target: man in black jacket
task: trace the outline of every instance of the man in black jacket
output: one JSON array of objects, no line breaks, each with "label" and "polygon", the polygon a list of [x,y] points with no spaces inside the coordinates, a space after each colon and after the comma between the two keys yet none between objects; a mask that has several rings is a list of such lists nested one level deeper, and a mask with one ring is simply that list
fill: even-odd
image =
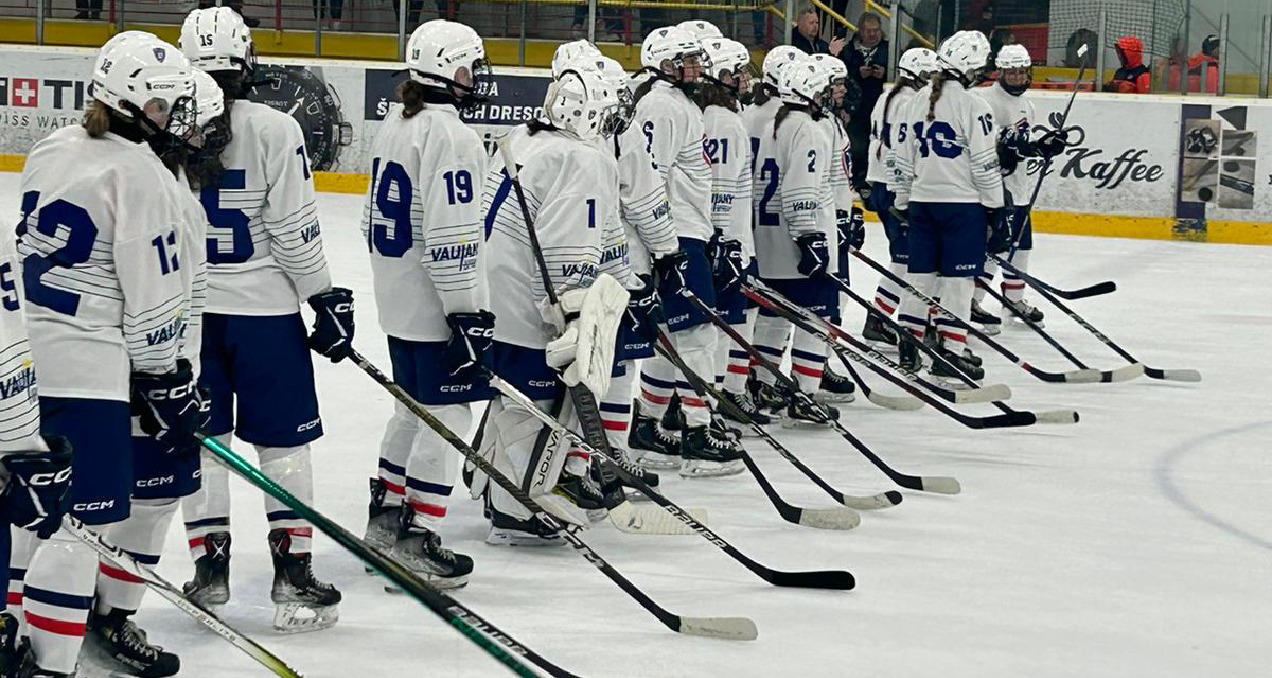
[{"label": "man in black jacket", "polygon": [[847,65],[849,76],[860,86],[861,96],[859,103],[852,113],[852,118],[848,125],[848,130],[852,149],[854,186],[863,185],[867,166],[867,151],[869,143],[869,116],[882,92],[887,78],[889,44],[883,38],[882,18],[874,12],[866,12],[861,15],[858,25],[858,31],[840,55]]},{"label": "man in black jacket", "polygon": [[808,54],[826,53],[838,57],[846,42],[841,38],[835,38],[830,44],[820,38],[820,19],[817,11],[812,6],[807,6],[799,14],[795,31],[793,31],[791,45]]}]

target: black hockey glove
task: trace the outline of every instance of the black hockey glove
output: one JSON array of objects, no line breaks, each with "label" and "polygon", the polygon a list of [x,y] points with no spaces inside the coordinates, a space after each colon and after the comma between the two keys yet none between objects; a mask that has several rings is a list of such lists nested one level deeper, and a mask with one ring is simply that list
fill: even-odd
[{"label": "black hockey glove", "polygon": [[316,316],[312,331],[307,341],[311,349],[336,363],[346,358],[351,354],[354,335],[354,315],[353,294],[350,289],[334,287],[329,290],[310,297],[308,301]]},{"label": "black hockey glove", "polygon": [[1011,231],[1007,216],[1010,211],[991,208],[985,208],[987,223],[987,242],[986,249],[989,254],[1001,254],[1008,251],[1010,244],[1010,235]]},{"label": "black hockey glove", "polygon": [[495,317],[493,313],[487,310],[475,312],[451,313],[446,316],[446,321],[452,332],[445,349],[448,374],[453,377],[479,377],[493,343]]},{"label": "black hockey glove", "polygon": [[861,208],[853,206],[850,211],[842,210],[836,210],[836,219],[839,236],[839,245],[842,252],[846,254],[851,251],[858,251],[864,246],[865,238],[864,213]]},{"label": "black hockey glove", "polygon": [[657,334],[657,323],[661,320],[660,307],[657,290],[650,275],[639,275],[642,285],[639,289],[629,290],[629,300],[626,312],[622,321],[635,335],[645,342],[652,342],[656,340]]},{"label": "black hockey glove", "polygon": [[10,477],[0,496],[0,503],[8,520],[15,526],[33,532],[41,539],[47,539],[57,530],[70,505],[72,450],[68,440],[60,435],[44,438],[50,450],[14,453],[3,458],[3,463]]},{"label": "black hockey glove", "polygon": [[826,272],[829,262],[828,246],[825,234],[820,232],[814,232],[798,236],[795,241],[800,253],[800,257],[797,267],[799,273],[809,278],[818,278]]},{"label": "black hockey glove", "polygon": [[744,282],[746,274],[746,264],[744,260],[741,242],[733,239],[719,240],[717,247],[717,255],[713,263],[713,278],[714,286],[717,292],[724,292],[737,289]]},{"label": "black hockey glove", "polygon": [[669,296],[684,295],[688,290],[688,282],[685,276],[689,263],[688,256],[682,249],[662,256],[653,261],[653,268],[656,275],[657,284],[661,294]]},{"label": "black hockey glove", "polygon": [[194,434],[208,423],[210,415],[210,399],[205,390],[198,387],[189,361],[183,358],[178,360],[177,371],[165,374],[135,373],[131,374],[132,406],[133,414],[138,416],[141,429],[161,446],[164,452],[181,454],[197,451],[199,443]]},{"label": "black hockey glove", "polygon": [[1036,142],[1036,146],[1041,156],[1048,159],[1053,158],[1063,153],[1067,147],[1067,131],[1060,129],[1050,131],[1045,134]]}]

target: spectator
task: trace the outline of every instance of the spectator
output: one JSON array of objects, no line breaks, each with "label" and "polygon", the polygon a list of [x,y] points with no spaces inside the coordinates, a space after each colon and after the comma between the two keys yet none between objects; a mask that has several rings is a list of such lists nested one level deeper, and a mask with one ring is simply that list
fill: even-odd
[{"label": "spectator", "polygon": [[997,55],[1003,46],[1014,44],[1017,42],[1013,32],[1009,29],[1005,28],[995,28],[989,38],[990,44],[990,56],[985,71],[987,77],[997,72],[996,59]]},{"label": "spectator", "polygon": [[820,21],[818,12],[810,6],[806,6],[799,14],[796,29],[792,36],[792,45],[798,49],[808,54],[816,54],[820,53],[838,56],[842,50],[845,42],[842,38],[835,38],[830,44],[820,38]]},{"label": "spectator", "polygon": [[[341,29],[341,24],[343,5],[343,0],[312,0],[314,18],[319,21],[324,21],[324,27],[336,30]],[[328,18],[332,21],[328,24],[323,20]]]},{"label": "spectator", "polygon": [[1113,79],[1104,85],[1104,91],[1109,92],[1144,94],[1151,92],[1149,69],[1143,64],[1142,55],[1143,48],[1141,40],[1133,36],[1125,36],[1116,40],[1115,49],[1122,66],[1115,72]]},{"label": "spectator", "polygon": [[[1093,68],[1096,62],[1096,52],[1098,45],[1098,35],[1090,29],[1080,28],[1071,33],[1066,43],[1063,65],[1070,68],[1082,68],[1080,67]],[[1077,52],[1084,44],[1087,48],[1086,53],[1079,57]]]},{"label": "spectator", "polygon": [[995,27],[995,14],[996,10],[994,0],[990,0],[982,5],[977,12],[974,4],[970,8],[970,17],[966,25],[967,30],[974,30],[982,32],[987,38],[991,37]]},{"label": "spectator", "polygon": [[[1220,42],[1217,36],[1212,34],[1205,39],[1202,44],[1201,52],[1190,57],[1187,62],[1187,74],[1188,92],[1217,94],[1219,63],[1218,54]],[[1177,60],[1172,59],[1169,75],[1168,86],[1170,92],[1180,92],[1180,66]]]},{"label": "spectator", "polygon": [[881,16],[872,12],[864,12],[858,22],[858,30],[848,47],[843,49],[841,57],[847,65],[850,79],[859,86],[861,93],[859,104],[852,112],[848,127],[853,159],[853,186],[864,184],[867,161],[866,157],[869,143],[869,116],[882,92],[887,78],[888,42],[884,40]]},{"label": "spectator", "polygon": [[103,5],[102,0],[76,0],[75,4],[77,11],[73,18],[78,19],[85,19],[96,20],[100,19],[100,13]]},{"label": "spectator", "polygon": [[[229,0],[220,4],[229,7],[243,18],[244,22],[250,29],[260,25],[260,20],[255,18],[246,16],[243,11],[243,4],[242,0]],[[216,6],[216,0],[199,0],[198,8],[205,9]],[[101,6],[101,0],[87,0],[89,2],[95,2],[99,9]],[[86,0],[76,0],[81,2]]]}]

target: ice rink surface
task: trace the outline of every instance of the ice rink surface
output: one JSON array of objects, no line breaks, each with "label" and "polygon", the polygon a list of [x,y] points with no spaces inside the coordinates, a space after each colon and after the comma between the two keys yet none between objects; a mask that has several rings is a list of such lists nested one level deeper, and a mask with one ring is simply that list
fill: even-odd
[{"label": "ice rink surface", "polygon": [[[1041,235],[1033,256],[1034,272],[1061,288],[1116,279],[1117,293],[1070,304],[1077,311],[1151,367],[1200,369],[1203,383],[1044,384],[979,345],[991,381],[1009,384],[1016,409],[1076,408],[1080,424],[972,432],[929,408],[909,413],[885,411],[862,400],[844,407],[844,422],[891,465],[906,473],[956,476],[964,491],[955,497],[906,491],[901,506],[865,513],[858,529],[832,533],[782,522],[749,475],[690,481],[663,474],[666,494],[681,505],[707,508],[711,526],[741,550],[771,567],[791,570],[847,568],[859,582],[854,592],[775,589],[698,537],[630,536],[603,524],[583,535],[594,548],[666,608],[683,615],[746,615],[758,623],[760,640],[748,643],[679,636],[667,630],[570,549],[511,550],[487,546],[480,508],[458,487],[444,535],[446,545],[474,557],[477,570],[456,598],[556,664],[587,678],[920,676],[961,677],[1266,677],[1272,669],[1272,459],[1272,362],[1266,345],[1272,330],[1272,248]],[[270,570],[259,490],[235,479],[232,599],[223,616],[310,677],[499,676],[507,671],[410,598],[383,593],[382,580],[363,574],[362,564],[325,538],[316,539],[316,573],[342,589],[341,621],[333,630],[284,637],[271,632]],[[317,372],[326,436],[315,444],[316,506],[360,535],[382,429],[391,412],[391,398],[353,365],[321,362]],[[362,196],[320,195],[326,252],[337,284],[356,290],[359,350],[388,370],[387,349],[376,319],[366,247],[358,230]],[[185,675],[213,678],[267,675],[266,671],[151,593],[138,617],[152,640],[180,654]],[[785,444],[842,491],[866,495],[894,488],[888,480],[833,432],[774,431]],[[746,444],[783,496],[805,507],[832,507],[831,500],[765,445],[749,437]],[[1087,333],[1044,304],[1049,331],[1092,367],[1115,368],[1125,364]],[[1038,366],[1059,370],[1070,366],[1037,336],[1017,325],[999,338]],[[192,571],[183,532],[174,523],[159,572],[179,585]],[[0,204],[10,223],[16,222],[18,174],[0,174]],[[854,261],[853,287],[869,295],[878,277]],[[867,252],[883,258],[883,233],[871,224]],[[864,314],[856,306],[846,312],[848,330],[859,329]],[[870,374],[866,379],[883,393],[897,392]],[[969,414],[998,413],[988,405],[970,405]]]}]

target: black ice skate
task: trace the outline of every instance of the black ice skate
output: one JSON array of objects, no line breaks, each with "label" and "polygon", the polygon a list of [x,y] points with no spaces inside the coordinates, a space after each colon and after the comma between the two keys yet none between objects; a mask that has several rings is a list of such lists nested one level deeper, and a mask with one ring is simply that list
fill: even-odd
[{"label": "black ice skate", "polygon": [[1042,311],[1032,306],[1022,299],[1015,301],[1008,301],[1008,311],[1012,317],[1027,323],[1035,325],[1039,327],[1044,327],[1043,321],[1044,315]]},{"label": "black ice skate", "polygon": [[978,301],[972,300],[970,316],[971,321],[981,326],[983,332],[987,335],[998,335],[1001,331],[1001,318],[983,310]]},{"label": "black ice skate", "polygon": [[753,422],[761,426],[772,424],[772,418],[759,410],[754,401],[748,393],[735,393],[727,390],[722,392],[723,399],[746,414],[750,422],[729,415],[730,409],[722,408],[720,410],[722,416],[729,422],[735,422],[742,425],[743,434],[750,432],[749,423]]},{"label": "black ice skate", "polygon": [[832,420],[839,420],[839,411],[830,405],[822,404],[818,408],[816,402],[804,397],[794,397],[788,406],[782,419],[782,428],[805,429],[820,429],[829,428]]},{"label": "black ice skate", "polygon": [[343,596],[333,585],[315,579],[312,570],[312,554],[291,554],[291,536],[284,528],[270,530],[268,537],[275,571],[270,597],[276,606],[273,625],[276,630],[288,633],[313,631],[330,627],[338,621],[338,604]]},{"label": "black ice skate", "polygon": [[[472,558],[442,547],[440,536],[434,531],[414,524],[414,511],[409,507],[404,507],[400,514],[400,521],[391,551],[391,558],[438,589],[456,589],[466,585],[474,566]],[[397,587],[389,585],[384,588],[391,593],[401,592]]]},{"label": "black ice skate", "polygon": [[[613,484],[617,482],[620,493],[623,487],[635,487],[625,479],[623,474],[618,473],[614,467],[618,467],[635,476],[651,488],[657,490],[659,486],[660,479],[658,474],[642,467],[635,462],[631,461],[632,455],[629,451],[615,447],[611,447],[617,459],[606,458],[606,463],[602,464],[601,459],[593,455],[591,461],[592,467],[591,472],[601,486],[602,492],[609,496],[614,493]],[[645,494],[638,492],[625,498],[632,499],[646,499]]]},{"label": "black ice skate", "polygon": [[713,430],[708,426],[693,426],[684,431],[681,453],[684,461],[679,473],[684,477],[710,477],[732,475],[742,472],[743,468],[741,450],[739,444],[728,436]]},{"label": "black ice skate", "polygon": [[550,546],[559,546],[565,543],[558,531],[549,527],[538,518],[520,519],[490,507],[491,529],[486,539],[487,544],[496,545],[541,547]]},{"label": "black ice skate", "polygon": [[123,610],[113,610],[106,614],[91,613],[88,620],[85,647],[93,661],[109,669],[115,669],[124,674],[144,678],[163,678],[176,674],[180,668],[179,658],[173,653],[164,651],[161,647],[149,644],[146,635],[129,617],[134,612]]},{"label": "black ice skate", "polygon": [[673,393],[670,398],[668,405],[660,422],[661,426],[668,431],[674,431],[678,432],[683,430],[685,426],[685,421],[680,399],[677,393]]},{"label": "black ice skate", "polygon": [[905,338],[900,343],[898,347],[899,365],[901,369],[911,374],[917,373],[921,368],[923,363],[918,346],[919,339],[915,338]]},{"label": "black ice skate", "polygon": [[[587,522],[596,522],[604,519],[607,510],[606,497],[600,486],[590,474],[584,475],[578,475],[563,470],[556,486],[552,490],[553,495],[564,499],[575,507],[583,512]],[[576,518],[570,522],[582,522]]]},{"label": "black ice skate", "polygon": [[24,659],[24,655],[28,653],[28,640],[24,638],[20,641],[18,636],[19,626],[17,619],[11,613],[0,613],[0,676],[15,676]]},{"label": "black ice skate", "polygon": [[[931,367],[931,374],[950,386],[955,387],[964,385],[958,378],[958,373],[951,369],[951,365],[972,380],[979,382],[985,377],[983,368],[975,364],[961,352],[951,351],[942,344],[937,349],[944,361],[935,361]],[[969,354],[970,349],[963,349]]]},{"label": "black ice skate", "polygon": [[680,466],[679,437],[663,428],[655,419],[636,412],[633,420],[629,443],[632,452],[639,455],[635,462],[641,466],[650,469],[674,469]]},{"label": "black ice skate", "polygon": [[204,537],[204,554],[195,559],[195,572],[193,580],[186,582],[182,588],[183,593],[194,602],[204,607],[227,604],[230,596],[230,589],[228,584],[231,537],[228,532],[213,532]]},{"label": "black ice skate", "polygon": [[[387,487],[382,479],[375,477],[370,479],[370,499],[368,507],[368,520],[364,540],[370,547],[384,555],[388,555],[394,544],[401,515],[402,505],[392,506],[385,505]],[[368,566],[364,568],[368,574],[375,574],[375,570]]]},{"label": "black ice skate", "polygon": [[898,341],[897,335],[891,328],[884,324],[880,316],[869,311],[861,334],[864,340],[876,348],[896,348]]},{"label": "black ice skate", "polygon": [[752,397],[757,408],[763,412],[778,412],[787,406],[791,395],[784,389],[774,384],[770,384],[756,378],[748,382]]},{"label": "black ice skate", "polygon": [[847,403],[855,400],[855,385],[851,380],[835,373],[828,368],[823,368],[823,376],[818,390],[814,397],[819,403]]}]

